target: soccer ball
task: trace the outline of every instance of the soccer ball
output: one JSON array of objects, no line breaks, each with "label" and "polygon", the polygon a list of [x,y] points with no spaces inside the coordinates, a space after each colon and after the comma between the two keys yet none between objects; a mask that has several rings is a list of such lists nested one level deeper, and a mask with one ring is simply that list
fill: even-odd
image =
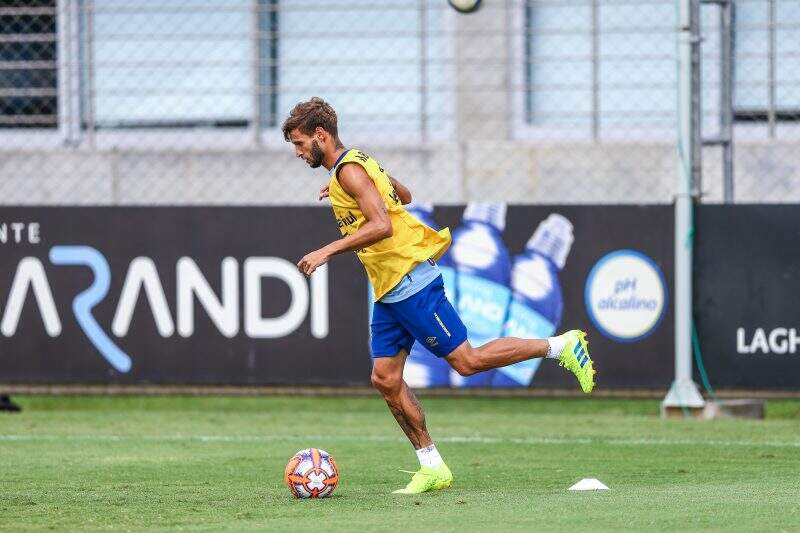
[{"label": "soccer ball", "polygon": [[471,13],[477,11],[481,4],[481,0],[448,0],[448,3],[455,9],[461,13]]},{"label": "soccer ball", "polygon": [[286,467],[284,478],[292,494],[297,498],[323,498],[329,496],[337,486],[339,478],[338,469],[332,456],[325,451],[315,448],[309,448],[297,452],[289,461]]}]

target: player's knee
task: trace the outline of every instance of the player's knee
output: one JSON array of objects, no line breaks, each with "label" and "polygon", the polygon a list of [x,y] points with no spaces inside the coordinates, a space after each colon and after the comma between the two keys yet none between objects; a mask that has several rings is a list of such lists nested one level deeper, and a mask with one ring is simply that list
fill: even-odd
[{"label": "player's knee", "polygon": [[402,380],[401,376],[388,375],[383,373],[376,372],[374,368],[371,377],[371,381],[374,388],[383,394],[390,394],[399,389]]}]

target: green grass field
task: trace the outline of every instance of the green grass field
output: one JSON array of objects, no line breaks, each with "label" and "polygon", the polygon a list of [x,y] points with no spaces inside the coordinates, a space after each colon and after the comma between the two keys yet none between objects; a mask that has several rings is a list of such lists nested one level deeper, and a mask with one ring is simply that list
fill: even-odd
[{"label": "green grass field", "polygon": [[[800,531],[800,402],[767,402],[767,421],[659,420],[658,402],[646,400],[423,398],[432,435],[456,478],[450,490],[417,496],[391,495],[409,479],[397,469],[416,469],[415,456],[381,400],[377,398],[61,397],[14,397],[26,410],[20,414],[0,414],[0,531],[122,529],[341,531],[510,531],[649,530]],[[341,470],[341,483],[332,497],[324,500],[293,500],[282,481],[283,465],[296,450],[314,445],[332,452]],[[612,489],[603,493],[570,493],[565,489],[585,476],[599,478]]]}]

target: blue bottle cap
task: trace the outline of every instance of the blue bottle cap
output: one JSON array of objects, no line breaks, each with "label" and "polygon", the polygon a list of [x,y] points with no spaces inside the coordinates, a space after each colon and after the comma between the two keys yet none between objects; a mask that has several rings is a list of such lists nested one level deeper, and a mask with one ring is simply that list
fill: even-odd
[{"label": "blue bottle cap", "polygon": [[506,213],[507,207],[506,203],[498,202],[470,202],[467,206],[464,212],[463,221],[480,222],[485,223],[492,226],[500,232],[504,231],[506,222]]},{"label": "blue bottle cap", "polygon": [[567,257],[569,253],[574,240],[572,223],[564,216],[556,213],[552,213],[543,221],[539,225],[527,244],[525,249],[536,251],[549,258],[556,264],[559,269],[563,269]]}]

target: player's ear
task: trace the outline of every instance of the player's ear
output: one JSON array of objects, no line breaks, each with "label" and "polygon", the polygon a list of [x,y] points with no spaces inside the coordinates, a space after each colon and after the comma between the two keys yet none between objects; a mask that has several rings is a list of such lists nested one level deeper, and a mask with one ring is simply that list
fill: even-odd
[{"label": "player's ear", "polygon": [[320,142],[324,141],[325,135],[328,133],[322,127],[318,126],[315,129],[315,136]]}]

